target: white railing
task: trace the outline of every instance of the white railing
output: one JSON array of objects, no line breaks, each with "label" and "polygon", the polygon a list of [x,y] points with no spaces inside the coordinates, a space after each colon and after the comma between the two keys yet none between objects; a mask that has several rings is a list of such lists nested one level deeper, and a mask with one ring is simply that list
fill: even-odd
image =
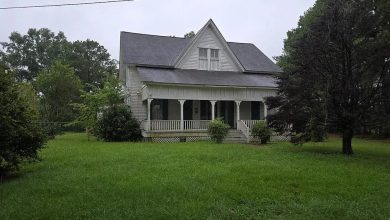
[{"label": "white railing", "polygon": [[243,120],[239,120],[237,123],[237,129],[241,131],[247,139],[247,143],[249,140],[250,134],[250,130],[248,126],[247,126]]},{"label": "white railing", "polygon": [[[151,120],[150,123],[150,130],[153,131],[178,131],[182,130],[181,125],[181,121],[179,120]],[[210,122],[210,120],[183,120],[183,130],[207,130]],[[144,125],[146,129],[144,130],[149,130],[147,129],[148,125],[148,122],[146,121],[142,124]]]},{"label": "white railing", "polygon": [[210,122],[210,120],[184,120],[184,130],[207,130]]},{"label": "white railing", "polygon": [[261,121],[265,121],[263,120],[240,120],[250,129],[252,129],[255,124]]},{"label": "white railing", "polygon": [[179,120],[151,120],[150,123],[150,130],[155,131],[177,131],[181,130],[181,121]]}]

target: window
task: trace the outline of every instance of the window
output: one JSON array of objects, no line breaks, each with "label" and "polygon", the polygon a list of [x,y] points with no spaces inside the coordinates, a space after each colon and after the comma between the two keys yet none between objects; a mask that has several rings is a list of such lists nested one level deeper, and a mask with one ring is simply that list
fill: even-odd
[{"label": "window", "polygon": [[217,49],[210,49],[210,56],[211,54],[210,63],[210,70],[218,70],[219,68],[219,50]]},{"label": "window", "polygon": [[214,60],[218,60],[219,58],[218,54],[219,50],[217,49],[211,49],[211,59]]},{"label": "window", "polygon": [[199,48],[199,69],[204,70],[219,70],[219,50],[217,49]]},{"label": "window", "polygon": [[199,68],[203,70],[208,70],[208,49],[206,48],[199,48]]}]

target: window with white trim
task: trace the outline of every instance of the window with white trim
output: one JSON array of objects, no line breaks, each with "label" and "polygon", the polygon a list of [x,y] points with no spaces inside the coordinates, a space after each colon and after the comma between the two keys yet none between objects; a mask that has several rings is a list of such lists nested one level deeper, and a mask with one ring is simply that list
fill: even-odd
[{"label": "window with white trim", "polygon": [[199,49],[199,69],[204,70],[219,70],[219,51],[218,49],[200,48]]},{"label": "window with white trim", "polygon": [[210,49],[210,70],[219,70],[219,50],[217,49]]},{"label": "window with white trim", "polygon": [[199,48],[199,69],[204,70],[208,70],[208,49],[206,48]]}]

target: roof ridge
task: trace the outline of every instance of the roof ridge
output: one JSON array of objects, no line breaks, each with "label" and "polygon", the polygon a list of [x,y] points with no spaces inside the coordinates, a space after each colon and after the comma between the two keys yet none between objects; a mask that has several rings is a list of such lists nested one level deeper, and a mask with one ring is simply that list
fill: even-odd
[{"label": "roof ridge", "polygon": [[239,42],[227,41],[227,43],[231,43],[240,44],[248,44],[255,45],[253,43],[247,42]]},{"label": "roof ridge", "polygon": [[187,39],[183,37],[169,36],[163,35],[151,34],[139,33],[135,32],[121,31],[121,33],[132,34],[143,35],[155,37],[159,37],[172,38],[185,39]]}]

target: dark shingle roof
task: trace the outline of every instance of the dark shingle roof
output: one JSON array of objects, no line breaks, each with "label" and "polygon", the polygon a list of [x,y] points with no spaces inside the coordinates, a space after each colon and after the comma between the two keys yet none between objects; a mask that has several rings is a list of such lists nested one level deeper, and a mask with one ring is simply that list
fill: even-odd
[{"label": "dark shingle roof", "polygon": [[121,32],[120,41],[120,49],[122,58],[122,62],[129,64],[149,65],[154,66],[165,66],[169,67],[174,65],[174,63],[180,54],[183,49],[185,48],[189,41],[189,39],[172,37],[151,35],[132,33],[125,32]]},{"label": "dark shingle roof", "polygon": [[237,72],[225,71],[205,71],[201,70],[179,69],[169,69],[142,67],[138,67],[138,72],[142,82],[148,82],[159,83],[180,84],[203,85],[233,86],[254,87],[265,87],[276,88],[277,86],[275,77],[271,75],[261,74],[253,74]]},{"label": "dark shingle roof", "polygon": [[249,43],[237,43],[229,42],[228,44],[231,49],[237,58],[246,70],[246,71],[251,72],[282,72],[281,68],[274,63],[262,52],[254,45]]},{"label": "dark shingle roof", "polygon": [[[191,40],[187,38],[182,38],[132,33],[128,32],[121,32],[120,41],[121,62],[128,64],[135,64],[141,66],[150,66],[173,67],[181,52],[186,49],[186,47]],[[281,69],[259,50],[255,45],[247,43],[238,43],[228,42],[229,46],[246,71],[251,72],[271,72],[269,73],[281,72]]]}]

